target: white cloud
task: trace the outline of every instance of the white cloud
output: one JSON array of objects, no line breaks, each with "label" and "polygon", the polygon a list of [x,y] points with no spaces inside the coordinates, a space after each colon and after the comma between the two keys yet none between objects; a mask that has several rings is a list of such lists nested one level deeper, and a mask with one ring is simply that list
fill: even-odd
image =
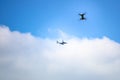
[{"label": "white cloud", "polygon": [[112,40],[107,37],[91,39],[87,38],[80,38],[72,36],[65,34],[61,31],[60,32],[61,36],[59,37],[65,38],[68,44],[64,45],[55,44],[57,39],[45,39],[37,37],[34,36],[29,33],[21,33],[18,31],[10,31],[8,27],[4,26],[1,26],[0,29],[0,80],[120,80],[119,73],[120,75],[120,44]]}]

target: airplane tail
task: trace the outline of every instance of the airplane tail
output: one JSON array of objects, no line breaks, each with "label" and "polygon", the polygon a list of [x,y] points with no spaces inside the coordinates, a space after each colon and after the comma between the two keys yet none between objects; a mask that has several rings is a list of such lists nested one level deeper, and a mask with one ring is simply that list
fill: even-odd
[{"label": "airplane tail", "polygon": [[57,43],[59,43],[58,40]]}]

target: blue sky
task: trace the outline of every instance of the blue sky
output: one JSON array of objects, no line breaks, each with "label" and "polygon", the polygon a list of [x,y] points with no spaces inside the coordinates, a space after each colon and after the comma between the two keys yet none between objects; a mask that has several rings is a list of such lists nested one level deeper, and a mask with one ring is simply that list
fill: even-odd
[{"label": "blue sky", "polygon": [[[3,25],[10,26],[8,27],[12,30],[17,30],[21,32],[29,32],[36,36],[45,37],[49,37],[53,38],[57,36],[56,30],[59,29],[71,35],[74,35],[80,37],[91,37],[89,38],[96,37],[101,37],[106,36],[118,42],[120,42],[119,33],[120,35],[120,25],[119,20],[120,22],[120,15],[119,17],[120,12],[119,9],[120,1],[118,0],[113,0],[115,1],[109,0],[65,0],[21,0],[0,0],[0,24]],[[87,21],[80,21],[79,19],[79,15],[77,15],[81,12],[86,12]],[[48,31],[51,30],[51,32]]]}]

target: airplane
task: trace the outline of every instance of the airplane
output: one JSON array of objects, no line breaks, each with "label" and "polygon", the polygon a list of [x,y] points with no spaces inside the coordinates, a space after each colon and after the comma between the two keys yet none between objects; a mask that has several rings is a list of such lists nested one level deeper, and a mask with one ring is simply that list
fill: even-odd
[{"label": "airplane", "polygon": [[79,15],[81,16],[80,20],[86,20],[85,15],[85,13],[80,13]]},{"label": "airplane", "polygon": [[57,41],[57,43],[63,45],[68,43],[66,41],[65,43],[62,39],[62,42]]}]

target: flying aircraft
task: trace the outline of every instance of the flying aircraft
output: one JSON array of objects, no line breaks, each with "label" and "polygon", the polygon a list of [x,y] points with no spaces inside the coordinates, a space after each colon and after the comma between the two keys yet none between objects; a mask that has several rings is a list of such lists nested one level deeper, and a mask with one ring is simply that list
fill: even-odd
[{"label": "flying aircraft", "polygon": [[68,43],[66,41],[65,43],[62,39],[62,42],[57,41],[57,43],[63,45]]},{"label": "flying aircraft", "polygon": [[85,13],[81,13],[79,14],[81,18],[79,19],[82,20],[86,20],[85,15]]}]

